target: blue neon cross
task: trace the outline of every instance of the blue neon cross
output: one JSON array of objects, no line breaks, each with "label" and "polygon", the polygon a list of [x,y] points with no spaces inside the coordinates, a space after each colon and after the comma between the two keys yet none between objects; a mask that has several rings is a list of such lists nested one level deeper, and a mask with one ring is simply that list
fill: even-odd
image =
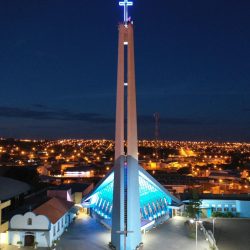
[{"label": "blue neon cross", "polygon": [[133,6],[133,2],[128,0],[124,0],[119,2],[119,6],[124,6],[124,22],[127,23],[128,19],[128,6]]}]

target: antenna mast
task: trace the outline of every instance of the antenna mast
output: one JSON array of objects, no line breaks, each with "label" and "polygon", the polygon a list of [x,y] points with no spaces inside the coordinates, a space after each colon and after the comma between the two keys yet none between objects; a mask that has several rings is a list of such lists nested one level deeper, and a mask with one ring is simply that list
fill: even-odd
[{"label": "antenna mast", "polygon": [[154,113],[155,125],[155,157],[157,160],[159,156],[158,154],[159,134],[159,120],[160,116],[159,113],[155,112],[157,113]]}]

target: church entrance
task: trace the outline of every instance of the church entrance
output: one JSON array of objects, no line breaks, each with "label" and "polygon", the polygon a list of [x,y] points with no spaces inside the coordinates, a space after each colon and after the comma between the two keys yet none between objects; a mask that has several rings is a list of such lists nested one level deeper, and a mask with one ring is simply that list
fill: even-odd
[{"label": "church entrance", "polygon": [[25,234],[24,246],[33,246],[34,244],[34,240],[35,238],[33,233],[29,233],[29,232]]}]

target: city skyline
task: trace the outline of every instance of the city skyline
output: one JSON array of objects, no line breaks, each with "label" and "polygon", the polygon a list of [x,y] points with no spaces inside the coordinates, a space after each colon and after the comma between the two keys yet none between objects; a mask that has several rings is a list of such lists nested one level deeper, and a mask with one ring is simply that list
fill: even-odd
[{"label": "city skyline", "polygon": [[[3,38],[0,42],[0,64],[2,71],[0,78],[1,91],[0,96],[0,136],[24,138],[114,138],[115,108],[114,110],[117,55],[117,28],[122,12],[112,1],[104,5],[88,2],[46,1],[42,3],[31,1],[12,1],[12,3],[0,3],[1,21],[4,25],[0,28]],[[249,125],[250,121],[248,100],[250,96],[248,57],[250,53],[248,46],[250,36],[248,15],[250,4],[243,1],[232,3],[226,1],[203,3],[196,1],[185,3],[159,1],[154,5],[149,1],[137,1],[131,16],[136,16],[135,26],[136,32],[135,46],[136,50],[136,76],[138,91],[139,138],[154,138],[154,112],[160,112],[160,139],[174,140],[250,141]],[[104,36],[105,32],[111,36]],[[108,58],[105,62],[102,58]]]}]

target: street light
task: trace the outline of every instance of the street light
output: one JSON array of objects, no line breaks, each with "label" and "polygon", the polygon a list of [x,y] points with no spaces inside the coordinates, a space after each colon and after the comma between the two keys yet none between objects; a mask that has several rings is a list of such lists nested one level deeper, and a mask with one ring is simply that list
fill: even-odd
[{"label": "street light", "polygon": [[189,221],[193,224],[195,221],[196,235],[196,250],[198,249],[198,233],[197,226],[198,228],[198,223],[199,223],[203,222],[200,220],[196,220],[192,219]]},{"label": "street light", "polygon": [[213,218],[212,222],[213,220],[213,235],[215,241],[215,222],[216,218]]}]

